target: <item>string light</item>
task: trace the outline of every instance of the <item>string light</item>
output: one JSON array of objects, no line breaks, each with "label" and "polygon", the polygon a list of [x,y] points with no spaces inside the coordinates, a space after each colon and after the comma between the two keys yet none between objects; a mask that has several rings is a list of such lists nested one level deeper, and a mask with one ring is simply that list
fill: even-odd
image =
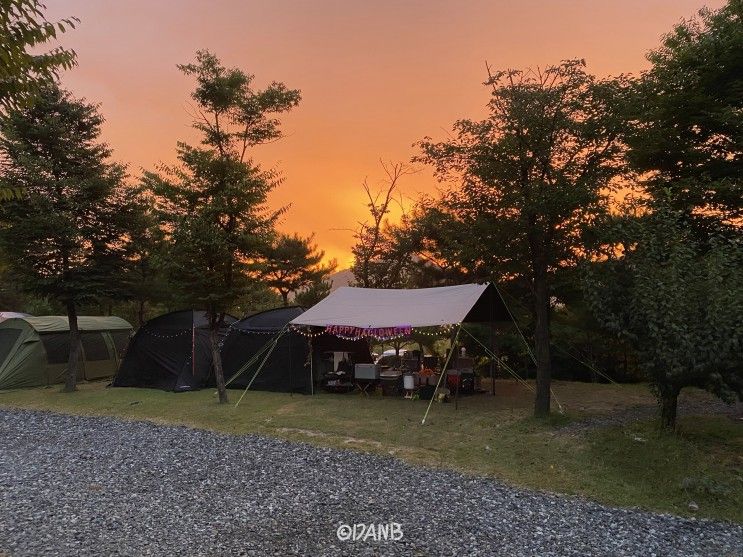
[{"label": "string light", "polygon": [[186,334],[192,332],[192,329],[185,329],[173,334],[169,335],[164,335],[156,333],[146,328],[142,328],[138,331],[144,333],[150,336],[160,339],[173,339]]},{"label": "string light", "polygon": [[365,329],[360,327],[335,325],[323,327],[318,332],[313,332],[313,327],[304,328],[294,325],[290,325],[290,330],[299,334],[308,339],[316,338],[325,334],[330,334],[344,340],[354,341],[364,339],[370,339],[379,342],[384,342],[409,337],[413,334],[434,337],[448,336],[461,325],[461,323],[440,325],[437,329],[403,326]]},{"label": "string light", "polygon": [[318,332],[313,333],[311,328],[303,329],[294,325],[290,325],[290,330],[299,334],[308,339],[316,338],[326,333],[324,328]]}]

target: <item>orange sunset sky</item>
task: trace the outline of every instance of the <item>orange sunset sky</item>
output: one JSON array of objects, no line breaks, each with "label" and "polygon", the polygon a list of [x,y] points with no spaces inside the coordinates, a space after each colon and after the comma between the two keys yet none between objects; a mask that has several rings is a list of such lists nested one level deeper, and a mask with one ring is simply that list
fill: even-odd
[{"label": "orange sunset sky", "polygon": [[[489,94],[483,84],[486,61],[496,69],[546,65],[568,58],[585,58],[593,74],[639,73],[648,66],[644,56],[674,24],[698,11],[705,0],[482,1],[238,0],[46,0],[49,19],[74,15],[82,20],[76,29],[63,35],[62,43],[78,52],[79,66],[63,75],[62,84],[77,95],[99,103],[107,121],[103,133],[117,160],[128,164],[133,177],[161,162],[173,163],[177,140],[195,141],[186,109],[193,83],[176,69],[176,64],[191,61],[196,50],[206,48],[218,55],[226,66],[237,66],[255,75],[258,87],[276,79],[302,91],[302,104],[284,119],[285,139],[254,149],[254,159],[281,171],[286,181],[271,195],[271,206],[292,204],[280,227],[288,232],[315,233],[318,246],[343,267],[350,264],[351,229],[366,214],[361,183],[366,176],[373,183],[382,178],[379,160],[408,161],[415,151],[411,144],[427,135],[441,139],[457,117],[482,117]],[[428,169],[403,179],[402,192],[409,198],[435,190],[436,183]],[[719,8],[723,1],[706,1],[709,8]]]}]

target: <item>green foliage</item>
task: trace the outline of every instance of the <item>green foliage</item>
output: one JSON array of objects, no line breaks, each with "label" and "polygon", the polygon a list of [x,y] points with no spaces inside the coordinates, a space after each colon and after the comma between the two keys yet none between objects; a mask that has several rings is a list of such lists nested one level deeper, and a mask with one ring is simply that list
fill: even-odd
[{"label": "green foliage", "polygon": [[178,66],[187,75],[195,77],[197,84],[191,98],[196,102],[193,127],[202,133],[201,146],[196,147],[183,143],[177,144],[179,166],[162,169],[161,173],[147,172],[143,178],[143,187],[154,194],[156,210],[165,242],[159,261],[172,287],[173,297],[188,306],[206,308],[210,319],[212,360],[221,404],[227,401],[217,334],[227,312],[239,305],[256,285],[250,274],[271,245],[276,220],[285,210],[270,212],[266,205],[268,195],[280,182],[277,172],[264,170],[247,156],[250,147],[281,137],[277,115],[297,106],[300,98],[299,91],[287,89],[283,84],[273,83],[263,90],[252,88],[253,77],[238,69],[226,69],[215,56],[207,51],[197,51],[195,63]]},{"label": "green foliage", "polygon": [[626,241],[623,257],[611,257],[603,262],[586,265],[586,295],[597,319],[605,328],[630,344],[635,352],[640,370],[651,384],[661,404],[663,427],[675,428],[676,400],[681,389],[690,386],[702,387],[728,401],[743,395],[743,246],[740,239],[717,237],[704,250],[695,237],[684,214],[672,209],[666,204],[655,203],[643,218],[620,221],[616,224]]},{"label": "green foliage", "polygon": [[265,205],[268,193],[281,182],[275,172],[264,170],[247,157],[249,147],[280,137],[279,121],[275,116],[299,104],[299,93],[275,82],[262,91],[252,88],[253,77],[237,69],[226,69],[214,55],[206,51],[198,51],[195,63],[178,66],[186,75],[195,76],[197,84],[192,96],[196,104],[194,127],[202,133],[201,147],[178,143],[178,167],[163,168],[161,173],[147,172],[144,177],[144,186],[154,194],[157,213],[165,235],[166,249],[160,261],[171,281],[174,296],[186,305],[207,308],[215,324],[255,285],[249,274],[271,244],[274,223],[283,210],[271,213]]},{"label": "green foliage", "polygon": [[127,224],[131,241],[126,266],[122,268],[117,279],[125,295],[126,301],[122,310],[134,324],[141,325],[152,316],[151,312],[157,305],[162,309],[169,306],[180,310],[180,304],[175,300],[170,287],[167,282],[161,261],[163,257],[167,257],[162,231],[156,215],[153,210],[150,195],[140,188],[132,189],[132,210]]},{"label": "green foliage", "polygon": [[731,0],[719,11],[701,10],[697,17],[679,24],[664,39],[660,48],[651,52],[647,57],[654,66],[640,79],[633,123],[634,132],[629,137],[629,160],[637,171],[646,174],[645,185],[653,197],[662,198],[670,191],[673,208],[696,214],[694,225],[700,226],[711,216],[729,223],[743,217],[743,32],[743,0]]},{"label": "green foliage", "polygon": [[49,41],[57,38],[57,34],[65,32],[67,28],[74,28],[79,19],[75,18],[67,18],[55,23],[47,21],[42,11],[47,7],[38,0],[0,0],[0,110],[4,111],[24,106],[36,96],[43,87],[56,80],[59,70],[72,68],[76,62],[75,52],[61,47],[56,47],[46,52],[39,53],[37,49]]},{"label": "green foliage", "polygon": [[0,308],[9,311],[24,312],[33,315],[49,315],[58,314],[65,311],[58,302],[38,297],[23,291],[21,286],[11,273],[7,263],[8,258],[0,251]]},{"label": "green foliage", "polygon": [[240,317],[246,316],[258,312],[275,308],[281,305],[282,301],[279,295],[272,289],[260,282],[255,282],[248,291],[235,301],[235,303],[228,311],[233,315]]},{"label": "green foliage", "polygon": [[296,293],[302,289],[307,289],[314,285],[316,288],[323,283],[323,279],[329,274],[335,271],[337,264],[334,260],[326,265],[321,264],[325,253],[317,249],[312,237],[303,237],[296,234],[292,235],[280,234],[274,240],[266,251],[259,265],[259,275],[264,282],[279,293],[284,305],[288,305],[288,298],[291,293]]},{"label": "green foliage", "polygon": [[76,304],[105,297],[121,296],[120,287],[112,280],[127,258],[129,246],[127,222],[133,214],[132,192],[123,185],[124,167],[108,162],[111,152],[99,139],[102,119],[95,106],[72,98],[69,94],[54,86],[42,91],[34,104],[23,109],[11,111],[0,123],[0,151],[6,160],[2,173],[2,183],[24,190],[24,197],[0,205],[0,241],[12,275],[25,290],[39,297]]},{"label": "green foliage", "polygon": [[3,183],[23,190],[23,196],[0,205],[0,248],[7,258],[11,275],[25,290],[38,298],[53,300],[65,306],[70,326],[70,350],[65,391],[75,391],[80,341],[77,320],[78,306],[102,299],[122,297],[123,292],[117,279],[127,262],[130,244],[127,225],[134,212],[136,194],[124,186],[124,167],[108,162],[111,150],[99,140],[102,118],[94,105],[73,99],[70,94],[51,84],[41,91],[32,105],[10,112],[0,122],[0,152],[6,160],[1,172]]},{"label": "green foliage", "polygon": [[620,170],[622,149],[618,140],[623,129],[622,118],[616,114],[616,106],[624,102],[627,87],[624,80],[598,80],[585,72],[583,61],[573,60],[539,71],[499,71],[485,83],[492,88],[489,118],[482,121],[460,120],[454,124],[454,139],[437,143],[428,138],[419,143],[423,153],[417,160],[433,165],[440,179],[453,179],[456,185],[448,190],[440,201],[431,207],[431,199],[423,202],[431,208],[422,215],[428,219],[426,229],[435,249],[444,257],[477,277],[495,279],[517,276],[532,281],[536,265],[546,265],[550,271],[575,261],[575,254],[581,247],[581,235],[585,226],[605,211],[605,193]]},{"label": "green foliage", "polygon": [[612,190],[613,180],[622,170],[622,146],[620,140],[626,126],[620,109],[627,101],[628,83],[623,78],[598,80],[586,72],[582,60],[570,60],[543,70],[511,70],[492,73],[486,83],[491,89],[490,116],[484,121],[460,120],[454,124],[454,139],[437,143],[426,137],[419,145],[423,153],[417,160],[433,165],[440,179],[456,181],[436,203],[421,203],[422,244],[435,261],[448,261],[448,267],[481,279],[519,281],[530,289],[533,312],[537,381],[536,415],[545,416],[549,413],[550,353],[549,323],[555,271],[574,263],[583,247],[584,230],[607,212],[607,193]]}]

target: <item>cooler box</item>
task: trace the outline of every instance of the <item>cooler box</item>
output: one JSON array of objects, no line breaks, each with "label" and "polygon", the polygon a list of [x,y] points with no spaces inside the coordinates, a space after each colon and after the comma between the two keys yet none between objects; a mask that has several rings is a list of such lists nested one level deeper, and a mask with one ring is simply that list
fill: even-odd
[{"label": "cooler box", "polygon": [[355,366],[355,379],[368,380],[377,380],[379,377],[379,369],[376,364],[362,363],[364,364],[356,363]]}]

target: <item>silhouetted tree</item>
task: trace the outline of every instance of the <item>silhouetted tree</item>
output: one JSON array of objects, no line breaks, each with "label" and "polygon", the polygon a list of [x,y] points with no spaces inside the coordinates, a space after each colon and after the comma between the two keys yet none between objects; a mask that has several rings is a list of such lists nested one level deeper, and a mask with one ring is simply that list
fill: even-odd
[{"label": "silhouetted tree", "polygon": [[534,321],[535,356],[537,363],[536,416],[546,416],[550,409],[551,360],[550,355],[550,314],[554,271],[574,259],[581,246],[583,228],[607,210],[605,193],[620,170],[622,159],[619,139],[624,121],[617,107],[623,100],[626,85],[623,80],[598,80],[586,73],[583,60],[572,60],[541,70],[509,70],[492,73],[486,83],[491,89],[490,116],[482,121],[461,120],[455,123],[453,139],[438,143],[427,138],[419,144],[423,152],[419,160],[433,165],[441,179],[454,179],[458,183],[446,192],[438,209],[441,224],[449,226],[448,236],[461,244],[455,250],[463,267],[501,268],[504,274],[524,277],[530,286]]},{"label": "silhouetted tree", "polygon": [[312,283],[301,290],[297,294],[294,301],[296,304],[305,308],[310,308],[319,302],[330,294],[332,287],[332,282],[324,278],[321,279]]},{"label": "silhouetted tree", "polygon": [[280,294],[284,306],[288,305],[288,299],[290,294],[320,282],[329,274],[335,271],[337,264],[334,260],[323,266],[324,252],[318,250],[311,237],[302,237],[296,234],[292,235],[280,234],[271,244],[259,266],[261,278],[272,288]]},{"label": "silhouetted tree", "polygon": [[0,205],[0,241],[12,273],[23,289],[39,297],[57,300],[66,308],[70,329],[70,351],[65,391],[75,391],[81,338],[76,324],[79,304],[106,297],[117,298],[123,295],[120,284],[115,280],[127,262],[130,245],[128,223],[136,205],[132,191],[124,186],[125,168],[109,161],[111,151],[100,139],[102,117],[95,106],[73,98],[53,85],[42,91],[30,107],[10,111],[0,123],[0,151],[6,160],[1,173],[5,183],[24,192],[22,197]]},{"label": "silhouetted tree", "polygon": [[183,300],[194,306],[205,306],[209,314],[213,363],[220,403],[228,402],[221,363],[218,333],[223,324],[225,312],[246,294],[252,283],[249,273],[252,262],[263,256],[274,235],[274,224],[283,209],[271,213],[266,206],[267,195],[281,182],[275,172],[264,170],[247,156],[252,147],[281,137],[280,123],[276,116],[295,107],[300,99],[300,91],[287,89],[283,83],[273,83],[263,90],[254,89],[252,76],[239,69],[226,69],[215,56],[207,51],[198,51],[195,63],[178,66],[183,73],[196,79],[197,84],[191,98],[196,102],[193,127],[202,133],[201,146],[196,147],[183,143],[178,144],[179,167],[163,168],[162,174],[146,173],[144,183],[157,197],[156,203],[168,246],[168,256],[162,261],[174,291]]},{"label": "silhouetted tree", "polygon": [[[0,0],[0,52],[2,56],[0,63],[0,115],[11,109],[27,106],[44,87],[55,82],[59,71],[73,67],[76,62],[75,52],[58,46],[46,52],[38,52],[40,46],[57,37],[57,33],[63,33],[68,28],[73,28],[78,21],[77,18],[67,18],[54,23],[46,20],[43,11],[46,7],[43,3],[37,0]],[[0,201],[22,196],[22,190],[0,182]]]},{"label": "silhouetted tree", "polygon": [[680,391],[687,386],[702,387],[730,402],[737,396],[743,398],[743,360],[740,355],[743,344],[743,241],[720,236],[712,238],[708,246],[702,250],[682,211],[671,209],[673,194],[669,192],[669,202],[655,201],[640,218],[625,218],[615,222],[616,232],[624,240],[622,249],[611,248],[604,253],[604,260],[587,264],[585,282],[588,299],[596,319],[607,329],[634,348],[640,370],[649,382],[659,400],[662,427],[671,430],[676,426],[677,402]]},{"label": "silhouetted tree", "polygon": [[[412,168],[402,163],[389,164],[381,162],[386,178],[383,186],[375,192],[366,179],[362,185],[368,201],[367,205],[371,219],[359,223],[354,233],[355,244],[352,248],[354,262],[351,269],[357,286],[369,288],[388,288],[401,287],[404,282],[404,272],[406,264],[409,260],[409,254],[403,253],[393,237],[393,228],[387,220],[393,204],[396,200],[396,192],[401,178],[412,173]],[[397,203],[402,209],[402,202]]]},{"label": "silhouetted tree", "polygon": [[719,224],[740,224],[743,213],[743,0],[731,0],[719,11],[701,10],[696,18],[685,20],[664,37],[662,45],[647,56],[653,67],[638,82],[631,132],[628,137],[630,163],[643,178],[642,183],[648,193],[686,214],[689,221],[703,236]]}]

